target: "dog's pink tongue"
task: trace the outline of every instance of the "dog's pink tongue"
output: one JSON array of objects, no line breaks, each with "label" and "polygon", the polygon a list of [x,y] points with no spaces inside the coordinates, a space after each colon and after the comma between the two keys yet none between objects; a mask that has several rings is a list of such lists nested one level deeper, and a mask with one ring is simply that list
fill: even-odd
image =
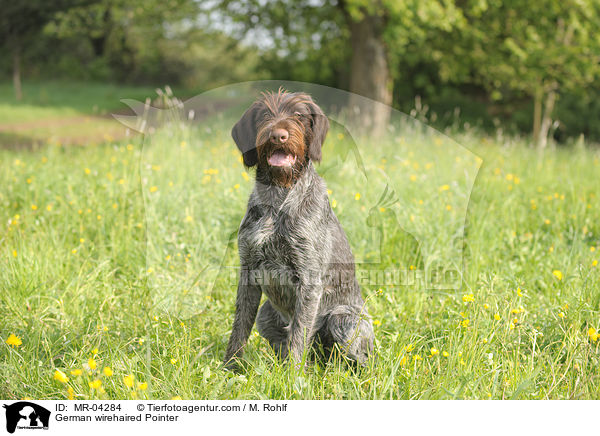
[{"label": "dog's pink tongue", "polygon": [[272,166],[292,166],[295,162],[295,156],[290,155],[280,151],[278,151],[271,155],[268,159],[268,163]]}]

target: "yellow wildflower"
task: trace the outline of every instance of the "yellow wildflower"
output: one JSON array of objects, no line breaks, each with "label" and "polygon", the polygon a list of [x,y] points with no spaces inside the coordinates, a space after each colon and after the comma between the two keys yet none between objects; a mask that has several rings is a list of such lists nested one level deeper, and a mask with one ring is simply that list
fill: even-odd
[{"label": "yellow wildflower", "polygon": [[468,319],[464,319],[461,323],[462,327],[466,327],[465,328],[469,326],[470,320]]},{"label": "yellow wildflower", "polygon": [[153,193],[157,191],[158,191],[158,187],[156,186],[151,186],[153,187],[150,187],[149,191],[151,192],[149,193]]},{"label": "yellow wildflower", "polygon": [[449,352],[445,351],[443,351],[442,354],[443,357],[449,357]]},{"label": "yellow wildflower", "polygon": [[67,383],[69,380],[65,373],[57,369],[54,374],[53,378],[58,381],[62,383]]},{"label": "yellow wildflower", "polygon": [[433,347],[430,350],[431,355],[434,356],[438,355],[439,354],[439,350],[437,348]]},{"label": "yellow wildflower", "polygon": [[146,390],[148,386],[147,382],[142,382],[144,383],[138,383],[138,389],[144,391]]},{"label": "yellow wildflower", "polygon": [[522,293],[522,290],[519,288],[517,288],[517,294],[520,298],[523,294]]},{"label": "yellow wildflower", "polygon": [[182,400],[182,397],[178,395],[173,397],[172,396],[171,400]]},{"label": "yellow wildflower", "polygon": [[72,387],[68,387],[67,391],[68,395],[68,399],[70,400],[74,400],[75,396],[75,395],[74,391]]},{"label": "yellow wildflower", "polygon": [[594,267],[598,265],[598,260],[594,260],[592,263],[593,268]]},{"label": "yellow wildflower", "polygon": [[559,270],[553,270],[552,274],[560,281],[563,279],[563,273]]},{"label": "yellow wildflower", "polygon": [[134,380],[134,376],[132,375],[128,375],[123,377],[123,382],[126,386],[130,388],[133,387]]},{"label": "yellow wildflower", "polygon": [[501,316],[497,313],[494,314],[494,319],[497,321],[501,320]]},{"label": "yellow wildflower", "polygon": [[83,371],[80,369],[73,369],[75,370],[71,370],[70,373],[74,376],[79,376],[81,375]]},{"label": "yellow wildflower", "polygon": [[22,346],[22,340],[17,336],[13,334],[10,334],[6,341],[7,344],[10,345],[14,347],[19,347],[21,344]]},{"label": "yellow wildflower", "polygon": [[95,381],[89,382],[89,384],[90,388],[94,389],[98,389],[100,388],[102,384],[101,380],[96,379]]},{"label": "yellow wildflower", "polygon": [[465,302],[473,302],[475,301],[474,294],[470,293],[472,294],[467,294],[463,295],[462,300]]},{"label": "yellow wildflower", "polygon": [[361,194],[357,192],[354,197],[356,201],[360,200],[361,196]]},{"label": "yellow wildflower", "polygon": [[97,364],[94,358],[90,358],[88,361],[88,365],[91,370],[95,370],[97,366]]},{"label": "yellow wildflower", "polygon": [[113,372],[111,368],[109,367],[104,367],[103,372],[103,374],[107,377],[109,377],[113,375]]},{"label": "yellow wildflower", "polygon": [[600,335],[596,330],[595,328],[591,327],[590,327],[588,331],[588,337],[594,342],[596,342],[600,336]]}]

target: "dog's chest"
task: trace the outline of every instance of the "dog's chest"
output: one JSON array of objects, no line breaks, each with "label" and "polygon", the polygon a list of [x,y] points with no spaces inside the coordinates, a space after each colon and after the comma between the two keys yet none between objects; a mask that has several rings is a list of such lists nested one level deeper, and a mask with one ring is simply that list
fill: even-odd
[{"label": "dog's chest", "polygon": [[292,315],[296,300],[297,268],[298,260],[295,251],[293,234],[288,217],[284,214],[278,214],[274,212],[268,212],[261,216],[245,229],[244,233],[245,247],[240,251],[240,255],[244,257],[244,263],[248,265],[254,277],[254,282],[258,284],[274,306],[284,315]]}]

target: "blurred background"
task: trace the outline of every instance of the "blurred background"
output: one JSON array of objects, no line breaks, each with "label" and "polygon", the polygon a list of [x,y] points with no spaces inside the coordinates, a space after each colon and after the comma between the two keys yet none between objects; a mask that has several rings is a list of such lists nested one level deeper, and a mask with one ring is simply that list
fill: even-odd
[{"label": "blurred background", "polygon": [[119,134],[108,122],[108,113],[125,109],[118,99],[156,96],[155,88],[169,85],[182,100],[221,85],[261,79],[296,80],[331,86],[384,102],[443,131],[471,129],[525,136],[533,146],[544,148],[548,143],[567,144],[572,141],[600,142],[600,3],[596,0],[399,0],[305,0],[256,0],[246,1],[224,0],[0,0],[0,144],[9,145],[51,140],[76,143],[105,140]]}]

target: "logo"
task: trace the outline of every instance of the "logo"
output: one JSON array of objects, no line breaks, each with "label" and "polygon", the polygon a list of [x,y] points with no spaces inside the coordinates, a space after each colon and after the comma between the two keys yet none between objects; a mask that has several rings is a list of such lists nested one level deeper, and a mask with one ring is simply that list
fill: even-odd
[{"label": "logo", "polygon": [[6,428],[9,433],[14,433],[16,429],[48,429],[51,412],[45,408],[36,404],[29,402],[22,401],[7,405],[2,405],[6,410]]}]

